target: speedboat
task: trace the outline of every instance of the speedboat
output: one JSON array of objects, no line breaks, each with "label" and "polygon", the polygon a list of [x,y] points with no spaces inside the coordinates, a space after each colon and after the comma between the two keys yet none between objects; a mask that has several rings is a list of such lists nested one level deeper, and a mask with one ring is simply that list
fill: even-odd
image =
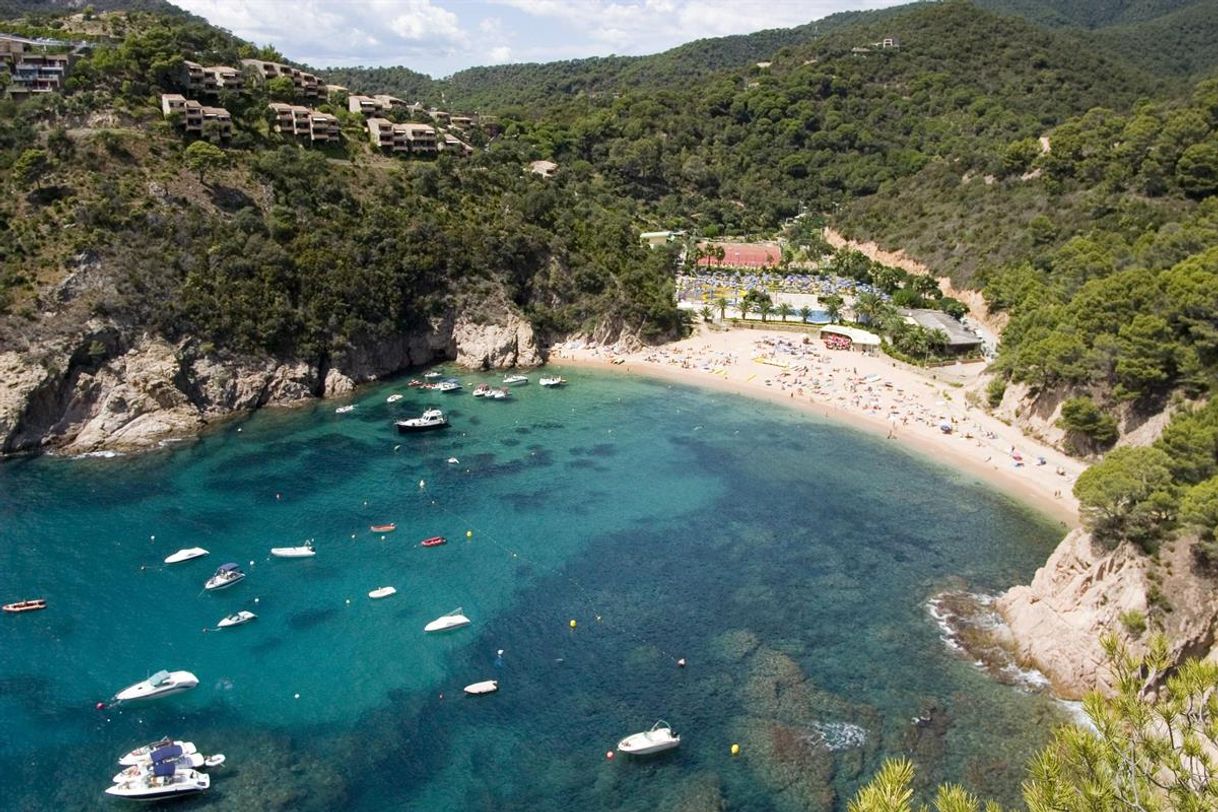
[{"label": "speedboat", "polygon": [[225,617],[217,623],[217,628],[227,628],[244,624],[256,619],[257,615],[251,611],[245,610],[241,610]]},{"label": "speedboat", "polygon": [[47,605],[46,599],[29,599],[6,604],[2,608],[5,613],[21,613],[45,609]]},{"label": "speedboat", "polygon": [[395,523],[386,523],[388,524],[374,525],[370,526],[370,531],[376,533],[386,533],[393,532],[397,529]]},{"label": "speedboat", "polygon": [[496,692],[498,689],[498,682],[495,680],[487,680],[468,685],[463,689],[465,694],[470,695],[482,695]]},{"label": "speedboat", "polygon": [[198,685],[198,679],[194,674],[188,671],[175,671],[171,672],[163,670],[157,672],[147,679],[136,683],[122,690],[115,695],[115,700],[122,701],[144,700],[164,697],[191,689]]},{"label": "speedboat", "polygon": [[131,751],[120,758],[118,764],[125,766],[130,766],[150,761],[151,753],[159,749],[171,746],[176,746],[185,754],[197,753],[197,749],[194,743],[186,741],[174,740],[168,736],[159,740],[137,748]]},{"label": "speedboat", "polygon": [[543,377],[539,379],[539,384],[544,387],[557,387],[565,385],[568,382],[560,376],[554,377]]},{"label": "speedboat", "polygon": [[300,546],[290,547],[281,547],[271,548],[270,552],[271,556],[283,558],[298,558],[311,557],[316,554],[311,540]]},{"label": "speedboat", "polygon": [[528,384],[529,380],[527,376],[516,374],[504,376],[502,383],[505,385],[517,385]]},{"label": "speedboat", "polygon": [[442,632],[462,627],[470,624],[471,620],[462,613],[462,609],[459,607],[452,612],[436,619],[429,623],[424,627],[424,631],[429,633],[434,632]]},{"label": "speedboat", "polygon": [[368,593],[369,598],[374,599],[379,599],[388,597],[396,594],[397,590],[391,586],[385,586],[373,590]]},{"label": "speedboat", "polygon": [[486,397],[490,399],[499,400],[509,399],[510,395],[509,389],[504,388],[493,388],[487,393]]},{"label": "speedboat", "polygon": [[196,794],[206,791],[210,786],[210,776],[188,768],[179,769],[173,762],[162,762],[153,765],[151,771],[147,774],[115,784],[105,790],[105,794],[137,801],[155,801]]},{"label": "speedboat", "polygon": [[113,777],[113,783],[117,784],[151,775],[155,766],[162,763],[172,763],[177,770],[209,768],[220,766],[227,760],[223,753],[205,757],[201,753],[193,752],[189,754],[181,754],[177,756],[163,756],[159,759],[154,756],[151,760],[125,767],[122,771]]},{"label": "speedboat", "polygon": [[403,397],[403,395],[399,393],[395,393],[388,396],[387,401],[389,403],[394,403],[400,401]]},{"label": "speedboat", "polygon": [[438,371],[430,371],[424,374],[424,379],[436,379],[442,377],[442,373]]},{"label": "speedboat", "polygon": [[674,733],[668,723],[660,719],[650,730],[633,734],[622,739],[617,746],[618,751],[629,754],[642,755],[660,752],[677,747],[680,743],[680,736]]},{"label": "speedboat", "polygon": [[164,559],[164,564],[173,564],[180,563],[209,555],[209,551],[200,547],[182,548]]},{"label": "speedboat", "polygon": [[446,543],[446,538],[442,536],[436,536],[425,539],[419,543],[421,547],[432,547],[442,545]]},{"label": "speedboat", "polygon": [[356,405],[352,404],[339,407],[335,409],[335,414],[346,414],[352,412],[355,408]]},{"label": "speedboat", "polygon": [[435,384],[434,390],[444,393],[459,391],[462,387],[460,383],[454,380],[445,380]]},{"label": "speedboat", "polygon": [[444,428],[450,424],[440,409],[426,409],[420,417],[396,421],[395,425],[399,433],[409,433]]},{"label": "speedboat", "polygon": [[244,573],[240,570],[238,564],[231,562],[223,564],[219,567],[214,575],[205,582],[204,588],[207,590],[217,590],[229,587],[237,583],[246,577]]},{"label": "speedboat", "polygon": [[490,394],[492,388],[486,383],[480,384],[473,390],[472,395],[475,397],[484,397]]}]

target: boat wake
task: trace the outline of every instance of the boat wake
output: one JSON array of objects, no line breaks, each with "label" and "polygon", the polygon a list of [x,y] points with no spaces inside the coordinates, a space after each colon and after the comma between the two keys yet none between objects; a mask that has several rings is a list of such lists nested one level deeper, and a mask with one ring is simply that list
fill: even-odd
[{"label": "boat wake", "polygon": [[1048,679],[1039,671],[1021,666],[1016,660],[1009,643],[1010,636],[1004,620],[994,607],[995,596],[963,591],[945,591],[931,597],[926,604],[927,611],[940,630],[940,638],[949,649],[960,657],[971,660],[974,665],[1001,683],[1035,693],[1047,691],[1050,686]]},{"label": "boat wake", "polygon": [[866,731],[859,726],[844,722],[814,722],[811,726],[812,730],[800,738],[814,746],[821,746],[830,751],[838,751],[861,747],[865,744],[867,736]]},{"label": "boat wake", "polygon": [[110,450],[100,450],[98,451],[85,452],[71,456],[71,459],[82,459],[97,458],[108,459],[122,457],[126,455],[121,452]]}]

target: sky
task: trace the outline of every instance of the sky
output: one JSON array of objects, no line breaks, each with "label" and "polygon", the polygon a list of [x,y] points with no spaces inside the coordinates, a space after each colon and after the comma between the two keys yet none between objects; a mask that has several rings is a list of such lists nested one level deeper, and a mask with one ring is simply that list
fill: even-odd
[{"label": "sky", "polygon": [[691,40],[801,25],[839,11],[872,9],[895,5],[909,0],[170,0],[179,6],[258,45],[273,45],[287,57],[316,67],[401,65],[440,79],[466,67],[519,62],[546,62],[594,56],[650,54],[660,52]]}]

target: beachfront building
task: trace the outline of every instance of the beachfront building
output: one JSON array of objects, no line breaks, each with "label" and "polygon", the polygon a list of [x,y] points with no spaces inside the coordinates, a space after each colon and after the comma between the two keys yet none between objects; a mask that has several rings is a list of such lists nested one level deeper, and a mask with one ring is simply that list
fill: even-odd
[{"label": "beachfront building", "polygon": [[971,355],[980,352],[985,342],[983,338],[966,327],[962,323],[945,312],[928,309],[899,309],[898,313],[903,317],[907,323],[914,324],[929,330],[940,331],[947,336],[946,350],[953,355]]},{"label": "beachfront building", "polygon": [[265,82],[280,77],[290,78],[298,95],[311,98],[321,98],[324,93],[324,84],[317,76],[285,64],[255,59],[241,59],[243,70],[257,81]]},{"label": "beachfront building", "polygon": [[233,129],[232,118],[226,108],[205,106],[196,100],[186,98],[180,94],[161,94],[162,117],[169,118],[176,115],[178,124],[188,134],[207,135],[220,139],[227,139],[231,137]]},{"label": "beachfront building", "polygon": [[751,243],[725,242],[699,242],[696,253],[698,267],[720,269],[747,269],[751,270],[778,267],[782,258],[782,250],[778,243],[771,242]]},{"label": "beachfront building", "polygon": [[317,143],[333,142],[341,139],[341,131],[340,124],[336,116],[318,111],[304,106],[273,102],[267,106],[275,115],[274,130],[282,134],[308,139],[312,142]]},{"label": "beachfront building", "polygon": [[855,350],[874,355],[880,351],[882,340],[878,335],[862,329],[840,325],[825,325],[820,328],[820,335],[827,349],[848,350]]}]

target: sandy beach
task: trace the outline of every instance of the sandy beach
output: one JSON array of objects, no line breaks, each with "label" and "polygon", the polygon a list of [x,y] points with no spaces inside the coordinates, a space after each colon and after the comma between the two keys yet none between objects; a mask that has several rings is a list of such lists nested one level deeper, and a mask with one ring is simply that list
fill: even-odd
[{"label": "sandy beach", "polygon": [[965,391],[979,378],[984,365],[978,363],[925,370],[905,365],[885,355],[870,356],[859,352],[826,349],[819,340],[800,333],[754,329],[709,329],[700,325],[693,336],[675,343],[628,352],[571,342],[551,348],[550,362],[594,366],[624,374],[640,374],[780,402],[887,437],[943,463],[974,474],[1069,527],[1078,525],[1078,504],[1070,491],[1086,464],[1033,439],[965,401]]}]

